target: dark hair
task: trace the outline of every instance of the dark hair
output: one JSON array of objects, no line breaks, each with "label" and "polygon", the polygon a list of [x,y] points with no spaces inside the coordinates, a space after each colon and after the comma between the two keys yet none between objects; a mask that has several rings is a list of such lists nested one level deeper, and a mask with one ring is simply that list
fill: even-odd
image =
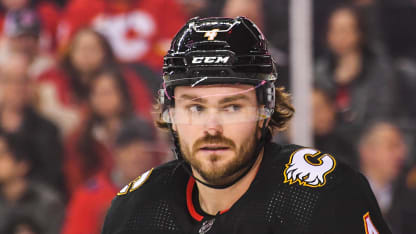
[{"label": "dark hair", "polygon": [[11,215],[11,219],[9,216],[9,221],[5,226],[1,233],[8,234],[13,234],[17,233],[17,230],[20,225],[25,225],[29,227],[31,231],[35,233],[35,234],[39,234],[43,233],[43,231],[40,225],[31,217],[27,215],[23,214],[21,214],[21,211],[15,213]]},{"label": "dark hair", "polygon": [[279,131],[285,130],[290,120],[293,116],[295,110],[292,104],[291,103],[290,96],[287,92],[286,94],[284,87],[279,87],[276,90],[275,100],[276,99],[275,109],[270,119],[270,122],[268,127],[270,132],[272,136],[276,134]]},{"label": "dark hair", "polygon": [[117,135],[115,142],[115,147],[122,147],[130,144],[136,141],[153,142],[156,140],[156,133],[154,127],[152,123],[142,118],[136,117],[125,122]]},{"label": "dark hair", "polygon": [[[93,108],[89,107],[91,112],[88,119],[87,119],[78,142],[77,143],[77,147],[84,157],[82,157],[84,169],[92,172],[101,165],[99,165],[100,160],[99,153],[95,147],[95,141],[93,134],[93,127],[98,123],[100,123],[105,120],[91,109]],[[92,78],[90,84],[91,86],[99,79],[104,75],[108,75],[115,81],[117,88],[120,92],[123,104],[122,107],[123,108],[119,114],[122,121],[126,120],[130,118],[134,115],[134,111],[132,99],[129,93],[128,87],[124,77],[121,70],[116,66],[111,66],[107,67],[102,67]],[[92,87],[90,87],[89,91],[92,91]]]},{"label": "dark hair", "polygon": [[324,39],[325,43],[327,40],[327,36],[329,31],[330,21],[332,19],[333,15],[341,11],[346,11],[350,13],[354,18],[357,24],[357,29],[360,35],[360,46],[363,51],[367,51],[369,50],[368,39],[368,29],[364,15],[361,12],[358,8],[352,5],[346,4],[340,4],[336,6],[330,11],[330,12],[328,16],[326,24],[326,30],[324,35],[325,41]]},{"label": "dark hair", "polygon": [[[129,90],[125,75],[123,73],[122,68],[114,64],[113,65],[105,66],[101,67],[91,78],[91,81],[89,87],[89,93],[88,95],[90,96],[93,88],[93,84],[104,76],[108,76],[109,77],[115,82],[116,86],[119,90],[121,95],[123,105],[123,109],[122,110],[121,115],[125,115],[123,116],[130,115],[133,111],[134,113],[134,106],[133,102],[132,97]],[[95,117],[99,118],[99,116]]]},{"label": "dark hair", "polygon": [[381,126],[385,125],[390,126],[395,129],[397,129],[402,135],[402,129],[397,121],[390,118],[378,118],[367,121],[363,126],[365,126],[360,130],[359,139],[359,143],[360,145],[366,143],[369,137],[373,135],[376,130]]},{"label": "dark hair", "polygon": [[[334,14],[340,11],[346,11],[350,13],[354,17],[357,24],[357,30],[360,35],[359,44],[359,49],[363,57],[364,57],[363,62],[364,63],[358,76],[360,77],[367,71],[367,67],[365,63],[368,61],[367,58],[372,58],[375,56],[376,48],[370,46],[368,39],[368,28],[364,17],[359,8],[349,5],[345,4],[341,4],[334,8],[329,15],[327,23],[327,27],[325,35],[328,35],[330,20]],[[335,70],[337,65],[337,55],[330,50],[327,45],[326,54],[329,60],[329,68],[332,73]]]},{"label": "dark hair", "polygon": [[110,44],[106,38],[100,33],[91,28],[83,28],[78,30],[72,39],[66,52],[62,58],[61,63],[61,67],[65,70],[66,74],[68,74],[73,91],[77,98],[81,99],[81,100],[86,98],[88,94],[88,88],[80,79],[81,75],[79,71],[75,67],[71,60],[71,55],[73,51],[74,44],[76,43],[77,39],[81,35],[85,33],[89,33],[94,35],[98,40],[104,52],[104,60],[102,66],[112,65],[117,63],[117,60],[115,56],[112,48]]},{"label": "dark hair", "polygon": [[[275,102],[276,100],[274,111],[270,119],[270,122],[268,126],[268,133],[267,140],[270,141],[273,135],[280,131],[284,130],[287,126],[288,122],[289,122],[293,115],[295,110],[291,103],[289,94],[284,91],[286,90],[282,87],[277,87],[275,93]],[[154,111],[159,115],[156,120],[156,124],[160,129],[169,130],[169,123],[165,122],[162,118],[161,111],[162,113],[162,104],[158,102],[154,107]]]}]

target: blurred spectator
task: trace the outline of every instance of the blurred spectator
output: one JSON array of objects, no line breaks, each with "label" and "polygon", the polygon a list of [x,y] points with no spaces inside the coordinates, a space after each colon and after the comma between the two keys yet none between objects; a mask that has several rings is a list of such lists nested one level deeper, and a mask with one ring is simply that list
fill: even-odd
[{"label": "blurred spectator", "polygon": [[415,224],[416,216],[416,166],[413,166],[404,177],[403,181],[398,188],[395,194],[394,206],[391,207],[391,211],[389,213],[389,220],[391,224],[392,230],[394,234],[401,234],[416,233],[416,222]]},{"label": "blurred spectator", "polygon": [[[28,11],[32,12],[40,18],[37,20],[39,29],[37,42],[39,47],[42,52],[54,52],[56,45],[56,38],[55,38],[57,27],[59,20],[59,11],[56,5],[52,1],[42,0],[1,0],[0,13],[0,30],[1,34],[7,33],[7,20],[10,16],[19,12],[23,12]],[[25,17],[22,23],[25,24],[25,20],[31,20]]]},{"label": "blurred spectator", "polygon": [[[24,215],[18,214],[13,214],[11,218],[10,217],[10,221],[6,226],[5,230],[2,232],[0,232],[2,234],[43,234],[44,232],[38,224],[31,218]],[[20,212],[15,212],[18,213]]]},{"label": "blurred spectator", "polygon": [[31,176],[48,184],[61,191],[63,190],[62,157],[63,150],[59,132],[56,126],[36,112],[34,108],[33,87],[33,82],[28,78],[27,71],[29,64],[26,54],[18,53],[14,53],[9,56],[7,61],[0,65],[0,131],[8,133],[14,133],[24,137],[29,138],[33,147],[32,152],[38,163],[32,166],[33,170]]},{"label": "blurred spectator", "polygon": [[69,205],[62,234],[99,234],[107,210],[112,200],[118,191],[125,185],[132,181],[140,175],[151,168],[156,166],[161,163],[161,158],[155,150],[158,150],[155,130],[151,123],[140,119],[134,119],[125,123],[125,124],[117,135],[114,147],[114,166],[110,174],[100,173],[94,177],[76,191]]},{"label": "blurred spectator", "polygon": [[354,168],[358,168],[357,155],[354,149],[354,145],[345,137],[345,130],[342,125],[337,125],[337,116],[335,104],[327,93],[323,90],[316,88],[314,88],[312,95],[313,123],[314,141],[315,148],[334,155],[339,161],[340,159]]},{"label": "blurred spectator", "polygon": [[45,185],[35,182],[29,179],[29,175],[32,168],[34,157],[30,155],[32,151],[30,142],[19,136],[12,134],[6,134],[0,133],[0,218],[0,230],[4,230],[13,220],[14,214],[18,212],[28,217],[38,224],[42,229],[44,234],[54,234],[59,233],[64,213],[64,206],[55,192]]},{"label": "blurred spectator", "polygon": [[[89,85],[92,76],[102,67],[110,66],[115,67],[118,65],[110,46],[107,40],[100,34],[91,29],[82,29],[74,37],[72,42],[59,67],[46,72],[39,77],[39,87],[40,109],[44,114],[57,123],[66,135],[70,129],[73,129],[79,122],[87,100]],[[133,102],[135,109],[140,115],[150,117],[150,112],[152,100],[146,85],[130,70],[120,67],[123,76],[128,84],[128,89],[129,93],[133,98]]]},{"label": "blurred spectator", "polygon": [[[279,85],[289,89],[290,85],[288,75],[288,52],[289,48],[288,31],[289,26],[288,22],[289,14],[289,0],[218,0],[211,4],[216,3],[217,7],[219,6],[220,10],[218,14],[225,17],[229,17],[233,18],[239,16],[246,16],[255,22],[258,27],[260,27],[267,37],[269,42],[268,46],[272,56],[277,59],[277,62],[279,74]],[[215,11],[211,13],[215,15]],[[219,2],[223,4],[218,4]]]},{"label": "blurred spectator", "polygon": [[109,40],[118,58],[124,62],[137,62],[144,63],[159,71],[163,64],[163,56],[169,48],[170,41],[175,34],[185,22],[185,15],[175,0],[154,0],[150,1],[130,0],[71,0],[67,5],[64,11],[62,20],[59,26],[59,37],[64,47],[68,43],[72,35],[79,29],[86,26],[91,26],[106,36]]},{"label": "blurred spectator", "polygon": [[380,14],[382,28],[386,39],[386,43],[389,49],[390,54],[395,57],[409,57],[416,58],[416,30],[414,30],[414,23],[416,20],[416,1],[412,0],[376,0],[382,5]]},{"label": "blurred spectator", "polygon": [[227,17],[234,18],[238,16],[245,16],[252,20],[259,28],[263,29],[264,25],[263,20],[264,20],[263,15],[263,0],[226,0],[225,5],[224,4],[222,15]]},{"label": "blurred spectator", "polygon": [[210,3],[210,1],[206,0],[178,0],[178,4],[179,3],[186,14],[188,19],[189,18],[204,15],[204,12]]},{"label": "blurred spectator", "polygon": [[89,85],[91,86],[88,101],[88,113],[78,128],[70,135],[66,144],[66,149],[65,170],[69,191],[73,192],[76,187],[84,182],[97,172],[102,171],[109,171],[113,162],[111,155],[111,148],[114,142],[114,137],[124,122],[131,118],[135,115],[132,100],[129,94],[127,84],[119,72],[111,67],[101,69],[91,80]]},{"label": "blurred spectator", "polygon": [[[288,36],[289,4],[290,0],[256,0],[252,1],[244,0],[211,0],[209,1],[205,0],[206,3],[204,8],[199,11],[199,16],[206,17],[213,17],[220,16],[229,17],[246,16],[255,22],[257,26],[261,27],[271,45],[283,53],[275,57],[279,59],[278,64],[281,65],[286,65],[287,61],[286,56],[289,47],[288,40],[289,34]],[[187,4],[194,5],[187,2],[204,2],[204,0],[182,0],[179,2],[184,2],[185,8]]]},{"label": "blurred spectator", "polygon": [[[339,123],[351,124],[351,128],[360,129],[365,123],[370,121],[375,118],[390,117],[393,113],[394,105],[396,97],[393,70],[388,58],[373,50],[366,40],[361,18],[356,10],[350,7],[343,7],[335,10],[331,15],[328,23],[327,42],[329,51],[327,55],[318,60],[316,67],[315,81],[320,88],[328,91],[335,101],[336,107],[340,116]],[[351,134],[352,139],[355,139],[354,134]]]},{"label": "blurred spectator", "polygon": [[327,20],[334,10],[346,7],[353,7],[361,16],[361,23],[364,29],[365,37],[368,43],[381,52],[386,52],[386,40],[383,23],[384,17],[382,10],[383,8],[383,3],[379,0],[322,0],[313,2],[314,42],[313,40],[314,46],[315,56],[320,57],[325,53],[326,45],[321,42],[325,41],[325,32],[326,28],[321,26],[327,24]]},{"label": "blurred spectator", "polygon": [[398,99],[397,103],[400,103],[400,107],[395,115],[395,118],[400,121],[400,125],[404,130],[405,137],[407,142],[412,144],[408,144],[409,148],[409,156],[412,156],[407,160],[411,163],[416,162],[416,144],[414,144],[416,141],[416,91],[416,60],[409,58],[403,57],[395,60],[395,66],[398,74],[396,79],[398,91]]},{"label": "blurred spectator", "polygon": [[416,131],[416,109],[414,108],[416,105],[416,93],[414,92],[416,89],[416,60],[410,58],[406,58],[402,57],[402,58],[396,60],[395,66],[398,72],[397,80],[399,93],[398,99],[398,103],[402,104],[400,110],[402,113],[404,118],[409,121],[410,127]]},{"label": "blurred spectator", "polygon": [[385,50],[385,42],[386,40],[382,31],[381,10],[381,4],[379,0],[352,0],[352,3],[360,13],[363,17],[364,22],[363,23],[367,33],[365,36],[367,39],[367,41],[380,50]]},{"label": "blurred spectator", "polygon": [[361,137],[358,150],[359,150],[360,166],[362,172],[367,178],[376,197],[383,215],[390,221],[391,215],[390,213],[392,208],[396,205],[396,196],[398,179],[403,167],[407,154],[407,148],[404,142],[403,135],[396,125],[387,121],[378,121],[369,125]]},{"label": "blurred spectator", "polygon": [[11,12],[6,15],[4,23],[4,40],[0,47],[0,62],[6,61],[11,53],[15,52],[24,53],[29,57],[30,62],[30,66],[28,70],[28,73],[31,78],[35,78],[47,69],[53,66],[54,62],[54,58],[45,52],[40,50],[39,43],[41,28],[41,23],[36,12],[30,9],[23,9],[21,10]]}]

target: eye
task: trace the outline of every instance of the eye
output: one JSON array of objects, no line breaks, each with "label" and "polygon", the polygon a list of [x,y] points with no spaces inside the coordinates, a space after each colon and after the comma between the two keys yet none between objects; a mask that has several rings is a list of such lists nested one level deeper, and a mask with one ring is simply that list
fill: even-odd
[{"label": "eye", "polygon": [[192,105],[188,107],[188,110],[192,113],[199,113],[203,111],[204,109],[204,107],[200,105]]},{"label": "eye", "polygon": [[242,106],[241,108],[241,105],[233,104],[231,105],[225,106],[223,109],[224,111],[229,112],[236,112],[240,110],[241,110]]}]

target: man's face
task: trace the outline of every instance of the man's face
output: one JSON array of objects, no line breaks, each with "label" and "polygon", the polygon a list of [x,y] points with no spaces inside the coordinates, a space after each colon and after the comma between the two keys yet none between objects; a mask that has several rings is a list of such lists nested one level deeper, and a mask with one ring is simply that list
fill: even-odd
[{"label": "man's face", "polygon": [[211,184],[223,184],[228,182],[235,178],[247,165],[253,155],[258,133],[258,113],[256,93],[252,86],[246,85],[208,85],[197,87],[179,87],[175,88],[175,108],[171,111],[171,115],[173,123],[173,129],[177,132],[182,153],[185,159],[191,166],[195,176]]},{"label": "man's face", "polygon": [[9,57],[7,62],[1,67],[0,82],[0,96],[3,107],[5,105],[11,106],[16,108],[20,108],[24,106],[28,102],[31,95],[31,91],[30,82],[27,76],[28,63],[24,56],[19,54],[14,54]]},{"label": "man's face", "polygon": [[1,0],[1,4],[8,10],[17,10],[29,5],[29,0]]},{"label": "man's face", "polygon": [[26,34],[23,35],[15,36],[8,38],[10,39],[9,41],[11,50],[16,52],[25,53],[30,56],[34,56],[37,53],[39,45],[38,36],[34,35]]},{"label": "man's face", "polygon": [[405,161],[407,152],[407,148],[404,141],[403,137],[399,130],[395,127],[391,125],[387,124],[379,124],[373,132],[366,150],[362,150],[362,156],[367,160],[369,165],[371,165],[373,171],[379,172],[381,178],[391,181],[395,179],[399,174]]},{"label": "man's face", "polygon": [[127,145],[123,146],[117,148],[115,160],[116,165],[120,171],[127,181],[131,181],[133,180],[146,171],[157,165],[158,161],[158,155],[155,155],[154,148],[148,146],[152,143],[138,140]]}]

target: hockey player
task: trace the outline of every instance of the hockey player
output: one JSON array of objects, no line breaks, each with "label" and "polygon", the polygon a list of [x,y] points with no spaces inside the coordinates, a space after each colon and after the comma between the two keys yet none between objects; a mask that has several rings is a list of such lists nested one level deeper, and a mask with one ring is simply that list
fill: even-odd
[{"label": "hockey player", "polygon": [[102,234],[150,233],[154,234],[191,233],[264,234],[268,233],[291,234],[311,233],[322,234],[378,234],[391,233],[383,220],[377,203],[366,179],[361,175],[335,159],[331,155],[312,148],[307,148],[295,145],[279,145],[271,142],[272,136],[286,125],[294,111],[285,92],[281,88],[274,89],[277,77],[276,68],[267,48],[264,36],[251,21],[243,17],[234,18],[193,18],[181,29],[172,42],[171,48],[164,59],[163,88],[160,93],[159,108],[160,113],[159,126],[172,132],[177,160],[148,171],[123,188],[114,200],[106,218]]}]

